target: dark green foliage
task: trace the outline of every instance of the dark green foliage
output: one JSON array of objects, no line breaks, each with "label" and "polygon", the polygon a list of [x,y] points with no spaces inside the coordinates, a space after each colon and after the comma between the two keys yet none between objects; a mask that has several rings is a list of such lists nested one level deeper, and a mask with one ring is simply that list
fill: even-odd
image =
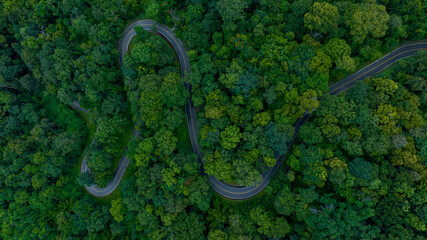
[{"label": "dark green foliage", "polygon": [[[328,96],[328,86],[361,68],[403,42],[425,39],[427,35],[425,0],[385,1],[250,0],[186,1],[150,0],[39,1],[3,0],[0,6],[0,239],[293,239],[426,239],[426,161],[427,157],[426,120],[427,56],[425,52],[401,61],[382,75],[359,83],[346,93],[339,96]],[[282,166],[261,194],[247,201],[233,202],[219,197],[211,189],[191,146],[185,112],[188,94],[182,81],[192,83],[192,99],[196,107],[198,124],[198,136],[206,172],[229,184],[250,185],[262,179],[262,173],[275,164],[277,155],[288,152],[287,144],[294,135],[293,123],[307,111],[313,114],[301,129]],[[183,43],[190,58],[191,74],[182,79],[175,53],[161,37],[139,28],[121,67],[118,62],[117,43],[126,24],[142,18],[149,18],[170,26]],[[117,194],[106,200],[94,201],[85,191],[83,185],[96,184],[101,187],[109,182],[126,144],[133,124],[140,134],[130,142],[127,154],[131,161]],[[90,123],[88,131],[78,112],[67,106],[76,101],[90,112],[81,115]],[[78,174],[81,160],[84,154],[93,173]]]}]

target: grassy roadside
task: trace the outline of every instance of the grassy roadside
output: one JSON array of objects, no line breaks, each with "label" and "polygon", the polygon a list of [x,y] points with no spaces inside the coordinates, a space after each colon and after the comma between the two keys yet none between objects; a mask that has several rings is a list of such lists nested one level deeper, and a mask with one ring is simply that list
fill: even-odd
[{"label": "grassy roadside", "polygon": [[179,125],[175,131],[175,135],[178,138],[177,147],[176,147],[178,151],[187,151],[191,152],[193,151],[192,148],[189,134],[186,120],[184,120],[182,124],[180,126]]},{"label": "grassy roadside", "polygon": [[90,143],[95,132],[96,128],[95,122],[91,115],[75,110],[57,101],[55,97],[51,95],[46,95],[42,97],[41,104],[46,110],[47,117],[58,126],[66,128],[66,131],[74,132],[77,131],[81,131],[83,123],[87,127],[82,130],[86,132],[81,136],[87,136],[85,139],[85,143],[83,144],[81,153],[78,159],[78,164],[74,164],[72,169],[70,169],[70,174],[72,179],[76,179],[80,172],[80,168],[82,160],[84,155],[84,151]]},{"label": "grassy roadside", "polygon": [[[81,112],[70,108],[58,102],[54,96],[48,95],[43,97],[41,103],[47,111],[48,118],[53,122],[55,122],[58,126],[70,128],[69,125],[74,128],[81,129],[83,124],[85,124],[85,141],[82,147],[82,151],[78,158],[78,163],[74,164],[72,169],[70,169],[70,174],[72,179],[77,179],[80,172],[80,169],[84,155],[85,150],[92,142],[96,129],[96,123],[94,114]],[[128,124],[126,125],[124,133],[120,135],[120,140],[118,146],[120,150],[114,157],[112,164],[113,172],[117,166],[126,147],[131,137],[133,130],[132,114],[129,106],[124,113],[124,117],[128,120]],[[111,194],[103,198],[91,197],[95,200],[101,203],[108,203],[112,200],[117,199],[121,192],[116,190]]]},{"label": "grassy roadside", "polygon": [[[267,195],[266,194],[265,187],[261,192],[254,196],[248,199],[240,200],[235,200],[226,198],[222,196],[217,193],[212,189],[211,189],[214,193],[213,198],[213,202],[217,202],[221,205],[225,206],[231,209],[235,209],[238,208],[242,209],[247,208],[247,206],[253,205],[265,200]],[[268,186],[269,185],[265,186],[268,187]]]}]

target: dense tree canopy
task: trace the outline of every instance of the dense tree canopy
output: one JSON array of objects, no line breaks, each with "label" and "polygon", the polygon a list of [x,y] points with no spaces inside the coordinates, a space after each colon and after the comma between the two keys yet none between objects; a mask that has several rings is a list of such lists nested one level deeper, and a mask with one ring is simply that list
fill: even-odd
[{"label": "dense tree canopy", "polygon": [[[426,239],[426,170],[427,148],[426,129],[427,56],[425,51],[399,62],[384,72],[365,80],[339,96],[329,96],[328,87],[405,42],[423,40],[427,35],[426,2],[419,0],[386,1],[364,0],[349,1],[285,0],[209,0],[187,1],[152,0],[110,0],[43,1],[3,0],[0,4],[0,179],[0,239],[343,239]],[[261,194],[249,200],[236,202],[222,198],[211,189],[191,146],[185,112],[189,93],[183,82],[192,83],[191,96],[195,106],[198,124],[196,132],[205,172],[228,184],[246,186],[259,182],[263,173],[276,164],[279,155],[287,153],[282,165]],[[191,71],[183,78],[175,53],[164,39],[137,26],[122,67],[118,60],[117,43],[127,25],[135,20],[148,18],[169,26],[182,41],[190,59]],[[83,186],[94,184],[103,187],[109,182],[126,147],[130,163],[124,178],[115,192],[103,200],[88,195]],[[294,137],[294,124],[306,111],[312,114],[289,149],[288,144]],[[84,155],[92,172],[80,174],[80,165]],[[140,133],[128,141],[134,127]]]}]

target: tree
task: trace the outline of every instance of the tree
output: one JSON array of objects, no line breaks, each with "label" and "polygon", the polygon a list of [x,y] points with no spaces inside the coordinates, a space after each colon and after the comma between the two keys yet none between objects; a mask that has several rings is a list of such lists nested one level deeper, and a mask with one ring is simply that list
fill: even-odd
[{"label": "tree", "polygon": [[149,162],[154,156],[154,146],[153,139],[151,138],[145,138],[137,143],[136,143],[134,158],[136,162],[136,166],[138,167],[142,166],[143,167],[147,167]]},{"label": "tree", "polygon": [[285,154],[287,150],[288,149],[287,144],[292,138],[295,132],[294,128],[288,123],[289,124],[278,125],[272,122],[270,122],[266,127],[265,136],[269,145],[276,152],[280,154]]},{"label": "tree", "polygon": [[293,193],[288,185],[285,185],[279,192],[276,196],[275,198],[274,205],[275,208],[278,213],[284,215],[289,216],[295,212],[296,201],[297,199],[297,195]]},{"label": "tree", "polygon": [[375,87],[375,91],[376,90],[381,93],[386,93],[384,94],[392,95],[398,88],[398,87],[397,83],[389,79],[385,78],[375,78],[371,80],[373,81],[372,82]]},{"label": "tree", "polygon": [[294,2],[293,1],[291,8],[293,12],[296,16],[303,16],[309,10],[313,3],[313,0],[298,0]]},{"label": "tree", "polygon": [[356,64],[354,60],[354,59],[349,56],[346,55],[336,61],[337,70],[338,69],[344,70],[347,72],[354,72],[356,69]]},{"label": "tree", "polygon": [[269,114],[267,112],[256,113],[253,119],[253,125],[256,126],[264,126],[268,124],[271,119]]},{"label": "tree", "polygon": [[316,2],[310,7],[310,11],[304,15],[304,20],[305,26],[311,30],[317,30],[323,33],[329,33],[334,32],[337,30],[339,18],[340,18],[338,10],[335,6],[325,2],[321,3]]},{"label": "tree", "polygon": [[228,239],[228,234],[218,229],[213,229],[209,231],[208,236],[208,240],[228,240],[229,238]]},{"label": "tree", "polygon": [[171,111],[165,111],[166,116],[164,120],[165,125],[167,125],[170,130],[174,130],[183,123],[185,118],[185,114],[184,111],[177,106],[174,106]]},{"label": "tree", "polygon": [[225,106],[218,106],[220,107],[213,106],[209,106],[209,105],[205,107],[205,117],[209,119],[219,119],[224,116],[225,112]]},{"label": "tree", "polygon": [[114,116],[113,118],[103,119],[99,122],[98,128],[96,132],[96,136],[95,136],[98,141],[105,144],[112,144],[116,143],[118,139],[118,135],[124,132],[123,128],[127,123],[126,119],[125,119],[120,116]]},{"label": "tree", "polygon": [[276,218],[276,219],[271,231],[271,236],[275,238],[285,238],[286,235],[291,232],[291,228],[292,229],[290,225],[286,219],[282,217],[283,218]]},{"label": "tree", "polygon": [[388,27],[387,23],[390,19],[385,6],[376,4],[368,1],[362,4],[356,5],[353,11],[352,10],[345,23],[350,29],[350,34],[352,35],[355,42],[360,44],[365,40],[367,36],[371,36],[375,38],[379,38],[384,36]]},{"label": "tree", "polygon": [[320,74],[329,74],[329,70],[332,66],[332,64],[331,60],[328,55],[325,54],[322,50],[318,50],[317,52],[316,50],[316,56],[313,57],[310,61],[310,69]]},{"label": "tree", "polygon": [[305,91],[302,96],[300,101],[301,113],[303,113],[306,111],[308,111],[310,113],[315,109],[319,107],[319,103],[317,99],[316,101],[317,96],[316,92],[314,90],[308,89],[310,90]]},{"label": "tree", "polygon": [[236,85],[239,81],[239,75],[243,73],[244,70],[239,65],[237,62],[238,61],[233,61],[230,66],[227,70],[225,74],[220,75],[219,81],[223,84],[228,88],[231,89],[235,88]]},{"label": "tree", "polygon": [[274,158],[268,157],[264,157],[264,161],[267,166],[269,167],[273,167],[276,163],[276,159]]},{"label": "tree", "polygon": [[155,74],[148,74],[150,75],[145,75],[139,79],[138,88],[142,90],[139,97],[136,95],[136,99],[138,102],[139,110],[138,112],[142,121],[145,123],[148,128],[157,129],[162,121],[162,117],[163,102],[161,96],[159,92],[160,86],[161,81],[162,83],[162,78]]},{"label": "tree", "polygon": [[93,183],[93,175],[89,172],[85,172],[83,173],[79,173],[79,175],[77,179],[77,183],[82,186],[87,185],[87,186],[91,186]]},{"label": "tree", "polygon": [[157,20],[159,15],[160,7],[159,3],[155,0],[150,0],[150,1],[146,9],[145,8],[145,13],[146,13],[148,18],[151,19]]},{"label": "tree", "polygon": [[248,8],[249,6],[249,1],[245,0],[221,0],[216,3],[216,8],[218,11],[222,19],[225,23],[230,22],[232,22],[236,20],[240,20],[244,18],[244,9]]},{"label": "tree", "polygon": [[162,129],[158,130],[154,136],[154,138],[157,144],[157,146],[160,150],[162,155],[170,155],[175,150],[178,139],[171,131],[165,128],[160,128]]},{"label": "tree", "polygon": [[335,61],[345,56],[350,56],[351,54],[351,49],[350,47],[344,39],[336,38],[330,39],[327,43],[322,46],[323,51]]},{"label": "tree", "polygon": [[300,129],[298,135],[302,138],[304,142],[311,145],[314,144],[322,143],[324,140],[322,136],[321,129],[313,123],[311,122],[306,122]]},{"label": "tree", "polygon": [[345,40],[337,38],[333,38],[324,45],[322,46],[322,50],[329,56],[330,56],[333,61],[336,65],[337,69],[344,70],[348,72],[352,72],[355,70],[356,66],[354,59],[350,57],[351,53],[351,48],[347,44]]},{"label": "tree", "polygon": [[144,64],[149,62],[151,53],[150,47],[148,47],[145,43],[141,42],[139,42],[132,47],[131,54],[132,58],[136,64]]},{"label": "tree", "polygon": [[222,147],[225,149],[231,149],[236,148],[242,137],[242,134],[237,126],[232,125],[227,127],[220,133],[221,138],[220,142]]},{"label": "tree", "polygon": [[186,99],[188,95],[188,91],[184,88],[180,77],[177,73],[170,73],[165,76],[161,85],[160,92],[163,100],[165,104],[168,108],[171,108],[175,106],[183,106],[185,103]]},{"label": "tree", "polygon": [[171,237],[177,239],[184,239],[195,240],[199,239],[204,238],[204,232],[206,228],[204,221],[202,221],[202,215],[198,214],[194,213],[196,212],[186,213],[185,211],[179,215],[176,222],[174,223],[172,228],[173,230]]},{"label": "tree", "polygon": [[387,136],[383,135],[373,135],[375,136],[371,136],[367,137],[367,138],[363,144],[363,147],[366,152],[371,156],[375,156],[384,155],[388,153],[390,145],[390,142]]},{"label": "tree", "polygon": [[121,199],[117,199],[119,200],[113,200],[111,203],[112,205],[109,211],[116,221],[119,222],[123,221],[124,207]]}]

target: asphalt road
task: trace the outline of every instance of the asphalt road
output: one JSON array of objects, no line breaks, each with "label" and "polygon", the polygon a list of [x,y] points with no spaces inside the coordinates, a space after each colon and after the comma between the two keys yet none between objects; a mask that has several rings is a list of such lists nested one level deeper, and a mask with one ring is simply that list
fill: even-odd
[{"label": "asphalt road", "polygon": [[[157,30],[154,34],[160,35],[164,39],[174,48],[180,62],[181,76],[187,75],[190,71],[190,66],[188,56],[182,42],[176,38],[172,30],[167,26],[155,23],[153,20],[140,20],[133,23],[125,30],[121,39],[120,39],[118,48],[120,57],[120,64],[123,65],[123,59],[128,50],[131,39],[137,35],[133,28],[138,25],[151,32],[154,24]],[[329,87],[329,94],[336,95],[352,87],[358,81],[362,80],[375,74],[397,61],[404,58],[412,56],[420,50],[427,50],[427,43],[420,43],[402,47],[390,53],[359,71]],[[263,173],[261,181],[252,186],[235,186],[223,183],[213,176],[208,176],[211,187],[220,195],[230,199],[241,200],[252,197],[262,191],[269,182],[271,177],[276,173],[286,155],[276,156],[276,164]],[[184,85],[190,93],[187,103],[185,107],[190,140],[194,151],[201,165],[202,172],[204,172],[203,164],[202,160],[203,156],[200,150],[200,146],[197,140],[198,132],[198,128],[195,108],[191,98],[191,85],[184,82]],[[118,166],[111,182],[103,190],[95,186],[86,187],[90,193],[96,196],[105,196],[112,192],[119,184],[129,162],[129,160],[124,154]],[[297,135],[300,128],[310,116],[307,112],[294,125],[295,129],[295,133],[292,140],[288,145],[289,149]],[[87,167],[85,157],[82,164],[81,171],[90,171]],[[135,130],[133,134],[137,134]]]},{"label": "asphalt road", "polygon": [[[94,184],[90,186],[86,185],[85,186],[85,187],[89,193],[97,197],[104,197],[112,193],[118,186],[125,172],[128,165],[129,165],[130,159],[126,157],[126,154],[127,148],[126,148],[116,168],[111,181],[107,184],[105,188],[101,188],[99,187]],[[81,173],[87,172],[91,172],[91,171],[87,164],[86,156],[84,156],[81,166]],[[132,135],[132,136],[137,137],[138,133],[138,131],[134,129]],[[94,139],[92,142],[93,143]]]},{"label": "asphalt road", "polygon": [[85,108],[81,107],[80,103],[78,101],[74,101],[71,105],[71,106],[79,111],[84,112],[82,113],[87,113],[89,110],[90,109],[86,110]]},{"label": "asphalt road", "polygon": [[[404,46],[395,50],[357,72],[342,80],[330,86],[328,93],[332,95],[336,95],[349,89],[354,86],[355,83],[373,75],[383,70],[397,61],[414,55],[421,50],[427,50],[427,43],[418,43]],[[241,188],[229,186],[223,184],[221,185],[217,184],[218,180],[214,179],[210,182],[213,189],[219,194],[227,198],[238,200],[246,199],[254,196],[263,190],[269,182],[271,177],[276,173],[286,155],[286,154],[276,157],[276,164],[263,173],[263,179],[259,182],[252,186],[248,186]],[[295,133],[290,143],[288,143],[288,150],[298,134],[300,127],[306,122],[310,115],[307,111],[302,118],[298,119],[294,125],[295,129]]]}]

